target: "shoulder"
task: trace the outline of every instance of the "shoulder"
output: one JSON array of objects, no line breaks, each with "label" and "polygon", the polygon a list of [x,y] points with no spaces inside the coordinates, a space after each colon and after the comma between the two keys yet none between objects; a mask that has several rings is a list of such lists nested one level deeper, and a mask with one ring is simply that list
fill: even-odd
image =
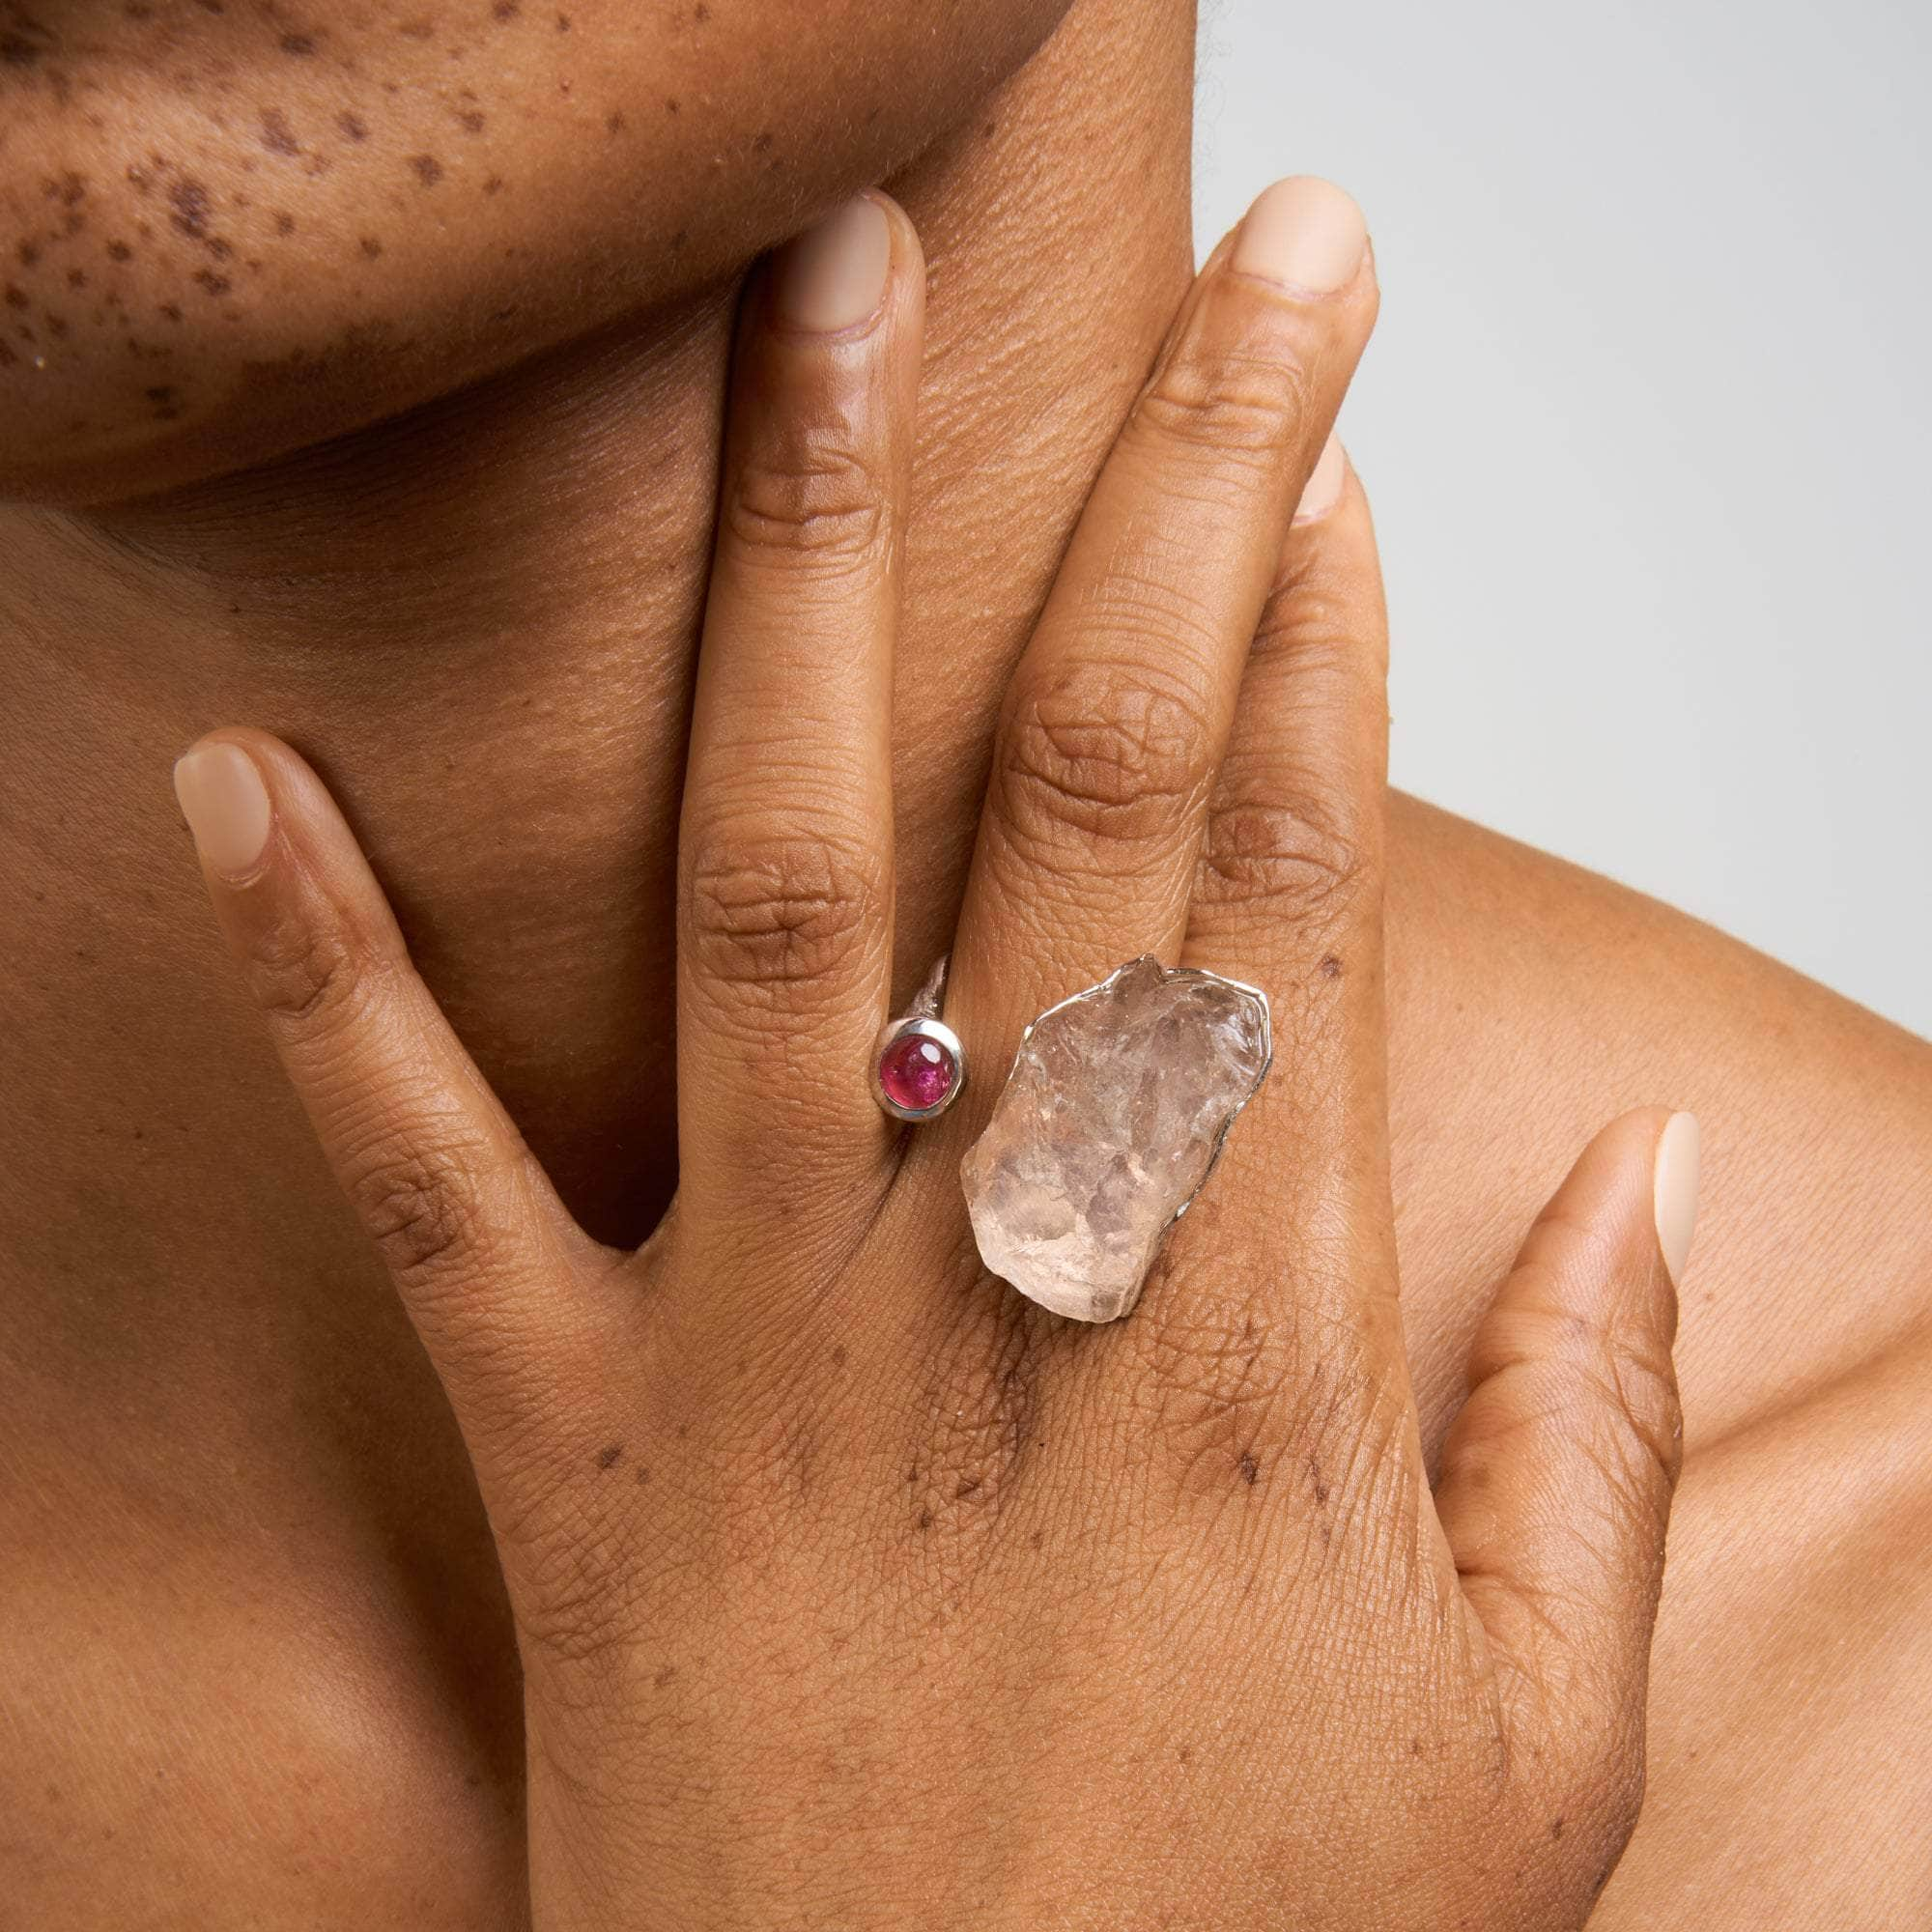
[{"label": "shoulder", "polygon": [[1649,1798],[1636,1836],[1592,1922],[1608,1927],[1696,1920],[1716,1932],[1773,1924],[1861,1932],[1918,1921],[1932,1907],[1932,1762],[1915,1745],[1932,1726],[1932,1574],[1921,1557],[1932,1524],[1932,1047],[1705,925],[1609,882],[1413,802],[1398,800],[1392,828],[1390,922],[1391,1099],[1406,1323],[1431,1452],[1459,1404],[1473,1325],[1532,1213],[1598,1125],[1631,1105],[1658,1102],[1693,1109],[1704,1126],[1705,1161],[1698,1231],[1684,1283],[1678,1352],[1687,1449],[1653,1660]]},{"label": "shoulder", "polygon": [[1690,1452],[1828,1387],[1932,1326],[1932,1047],[1692,919],[1590,873],[1404,798],[1392,824],[1389,960],[1395,1178],[1408,1292],[1419,1309],[1435,1311],[1445,1360],[1424,1364],[1434,1381],[1460,1370],[1466,1327],[1449,1313],[1495,1281],[1535,1209],[1598,1125],[1632,1105],[1661,1103],[1696,1111],[1704,1128],[1705,1167],[1698,1231],[1684,1290],[1679,1353]]}]

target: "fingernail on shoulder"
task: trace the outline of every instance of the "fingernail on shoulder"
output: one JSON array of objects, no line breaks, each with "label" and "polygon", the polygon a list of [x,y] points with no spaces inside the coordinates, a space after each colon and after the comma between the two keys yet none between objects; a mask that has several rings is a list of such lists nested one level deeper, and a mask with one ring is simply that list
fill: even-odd
[{"label": "fingernail on shoulder", "polygon": [[1366,222],[1358,206],[1344,190],[1318,177],[1290,177],[1271,185],[1254,202],[1242,223],[1231,265],[1236,270],[1309,295],[1326,295],[1347,286],[1358,270],[1367,247]]},{"label": "fingernail on shoulder", "polygon": [[1692,1239],[1697,1210],[1701,1144],[1700,1124],[1691,1113],[1678,1112],[1668,1120],[1660,1137],[1655,1159],[1654,1212],[1660,1247],[1673,1286],[1680,1286]]}]

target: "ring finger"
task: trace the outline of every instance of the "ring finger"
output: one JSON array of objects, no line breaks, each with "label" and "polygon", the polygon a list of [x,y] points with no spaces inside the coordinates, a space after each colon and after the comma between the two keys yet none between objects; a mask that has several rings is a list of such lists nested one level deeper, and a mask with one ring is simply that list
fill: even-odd
[{"label": "ring finger", "polygon": [[735,357],[714,555],[697,676],[680,830],[677,1036],[681,1228],[742,1249],[772,1236],[794,1253],[884,1180],[892,1136],[869,1096],[867,1055],[887,1005],[892,949],[891,698],[903,515],[923,324],[923,271],[918,241],[905,214],[882,196],[867,193],[788,246],[747,296]]}]

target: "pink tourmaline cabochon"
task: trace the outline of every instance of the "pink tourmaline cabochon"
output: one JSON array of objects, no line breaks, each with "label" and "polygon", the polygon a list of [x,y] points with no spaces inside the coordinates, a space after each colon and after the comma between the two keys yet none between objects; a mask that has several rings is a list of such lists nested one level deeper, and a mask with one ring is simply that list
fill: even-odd
[{"label": "pink tourmaline cabochon", "polygon": [[943,1102],[957,1079],[957,1067],[952,1055],[938,1041],[920,1035],[908,1035],[890,1045],[880,1059],[879,1077],[881,1088],[893,1102],[910,1111],[925,1111]]}]

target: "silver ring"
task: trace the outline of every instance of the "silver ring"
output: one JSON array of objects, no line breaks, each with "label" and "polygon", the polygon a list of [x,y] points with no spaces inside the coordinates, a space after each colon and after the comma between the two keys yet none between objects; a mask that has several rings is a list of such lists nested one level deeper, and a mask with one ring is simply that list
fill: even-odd
[{"label": "silver ring", "polygon": [[872,1092],[879,1106],[889,1115],[902,1122],[924,1122],[944,1114],[966,1085],[966,1060],[960,1037],[938,1018],[950,955],[941,954],[906,1013],[887,1022],[876,1037],[872,1062]]}]

